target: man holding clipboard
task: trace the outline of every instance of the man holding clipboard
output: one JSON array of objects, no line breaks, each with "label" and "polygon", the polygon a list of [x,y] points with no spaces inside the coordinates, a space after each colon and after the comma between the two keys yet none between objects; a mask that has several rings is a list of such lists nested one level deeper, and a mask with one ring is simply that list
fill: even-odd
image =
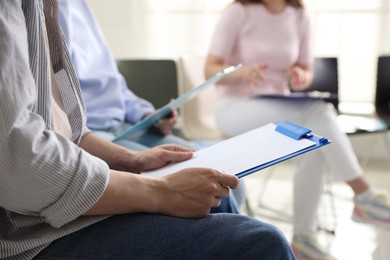
[{"label": "man holding clipboard", "polygon": [[221,198],[228,196],[230,187],[235,188],[238,184],[238,178],[209,168],[187,169],[163,178],[153,178],[140,175],[139,171],[161,167],[169,162],[190,159],[192,154],[191,150],[174,145],[154,148],[140,152],[133,152],[100,138],[88,131],[86,124],[84,106],[77,78],[57,22],[57,0],[22,0],[18,1],[0,1],[0,89],[2,94],[1,111],[0,143],[2,148],[0,154],[0,259],[37,259],[230,259],[238,257],[248,259],[295,259],[286,239],[277,228],[254,219],[237,214],[209,214],[210,207],[218,206]]}]

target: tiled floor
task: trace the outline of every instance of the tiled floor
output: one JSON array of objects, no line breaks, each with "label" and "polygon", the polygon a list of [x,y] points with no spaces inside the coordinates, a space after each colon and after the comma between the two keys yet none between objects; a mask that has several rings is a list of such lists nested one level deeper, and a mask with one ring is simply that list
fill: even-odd
[{"label": "tiled floor", "polygon": [[[390,259],[390,231],[375,228],[366,225],[353,222],[350,217],[352,212],[353,204],[352,202],[353,194],[349,187],[343,183],[336,183],[331,186],[334,196],[334,203],[336,210],[332,212],[329,197],[325,195],[323,199],[323,204],[320,208],[320,213],[319,218],[323,228],[334,229],[336,234],[332,235],[329,232],[319,231],[318,236],[319,240],[325,245],[329,246],[331,253],[340,260],[347,260],[351,259],[364,260],[386,260]],[[262,185],[267,174],[271,174],[268,169],[245,177],[248,191],[248,198],[255,217],[267,222],[272,223],[279,227],[286,235],[288,239],[291,239],[292,233],[292,227],[289,221],[292,210],[292,181],[293,169],[292,162],[288,161],[278,165],[274,168],[269,182],[266,186],[262,198],[263,206],[259,206],[260,202],[260,197],[264,188]],[[367,178],[374,184],[381,188],[390,189],[390,166],[385,162],[371,162],[367,165],[365,173]],[[268,206],[280,212],[276,213],[268,209]],[[335,211],[335,217],[331,214]]]}]

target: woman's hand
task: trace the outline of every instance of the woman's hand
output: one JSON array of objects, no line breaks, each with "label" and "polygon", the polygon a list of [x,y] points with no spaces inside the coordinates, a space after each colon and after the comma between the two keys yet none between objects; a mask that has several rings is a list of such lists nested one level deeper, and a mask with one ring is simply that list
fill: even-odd
[{"label": "woman's hand", "polygon": [[[255,64],[253,65],[246,65],[239,69],[222,78],[218,83],[229,84],[243,82],[247,82],[250,88],[255,88],[257,82],[265,79],[264,71],[268,68],[268,64]],[[212,55],[208,55],[205,66],[205,75],[207,79],[211,77],[225,68],[226,68],[226,61],[223,59]]]},{"label": "woman's hand", "polygon": [[247,82],[249,87],[253,90],[256,87],[256,83],[265,79],[265,75],[264,71],[268,68],[268,64],[255,64],[253,65],[248,65],[241,68],[237,73],[240,73],[240,76],[243,81]]},{"label": "woman's hand", "polygon": [[306,66],[302,66],[294,65],[290,70],[290,85],[292,89],[293,90],[297,91],[301,91],[308,87],[312,81],[312,73],[310,67]]}]

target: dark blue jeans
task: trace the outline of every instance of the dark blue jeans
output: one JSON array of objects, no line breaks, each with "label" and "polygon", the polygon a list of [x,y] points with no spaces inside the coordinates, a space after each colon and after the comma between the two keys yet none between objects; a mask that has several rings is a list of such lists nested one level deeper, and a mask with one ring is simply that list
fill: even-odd
[{"label": "dark blue jeans", "polygon": [[41,260],[46,259],[91,259],[95,260],[122,259],[206,259],[249,259],[282,260],[295,259],[288,242],[283,235],[276,227],[242,215],[236,214],[216,213],[200,219],[189,219],[150,214],[131,214],[114,216],[57,240],[41,252],[36,258]]}]

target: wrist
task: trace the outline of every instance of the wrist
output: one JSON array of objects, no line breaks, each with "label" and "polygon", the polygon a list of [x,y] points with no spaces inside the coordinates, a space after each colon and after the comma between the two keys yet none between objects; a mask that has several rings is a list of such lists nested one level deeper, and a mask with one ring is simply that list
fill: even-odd
[{"label": "wrist", "polygon": [[137,159],[137,152],[131,151],[123,147],[119,146],[119,150],[116,150],[115,153],[112,163],[110,163],[110,167],[117,170],[127,171],[128,172],[139,173],[141,168]]},{"label": "wrist", "polygon": [[170,202],[167,198],[169,193],[170,193],[168,186],[164,178],[151,178],[150,183],[151,190],[150,191],[150,197],[151,209],[153,209],[153,213],[166,214],[169,212],[166,209],[166,208]]},{"label": "wrist", "polygon": [[160,191],[161,189],[161,179],[143,175],[121,172],[122,176],[117,186],[116,192],[123,194],[121,198],[124,204],[123,206],[124,208],[129,207],[125,212],[134,213],[142,212],[145,213],[158,213],[161,204],[160,200],[162,196]]}]

